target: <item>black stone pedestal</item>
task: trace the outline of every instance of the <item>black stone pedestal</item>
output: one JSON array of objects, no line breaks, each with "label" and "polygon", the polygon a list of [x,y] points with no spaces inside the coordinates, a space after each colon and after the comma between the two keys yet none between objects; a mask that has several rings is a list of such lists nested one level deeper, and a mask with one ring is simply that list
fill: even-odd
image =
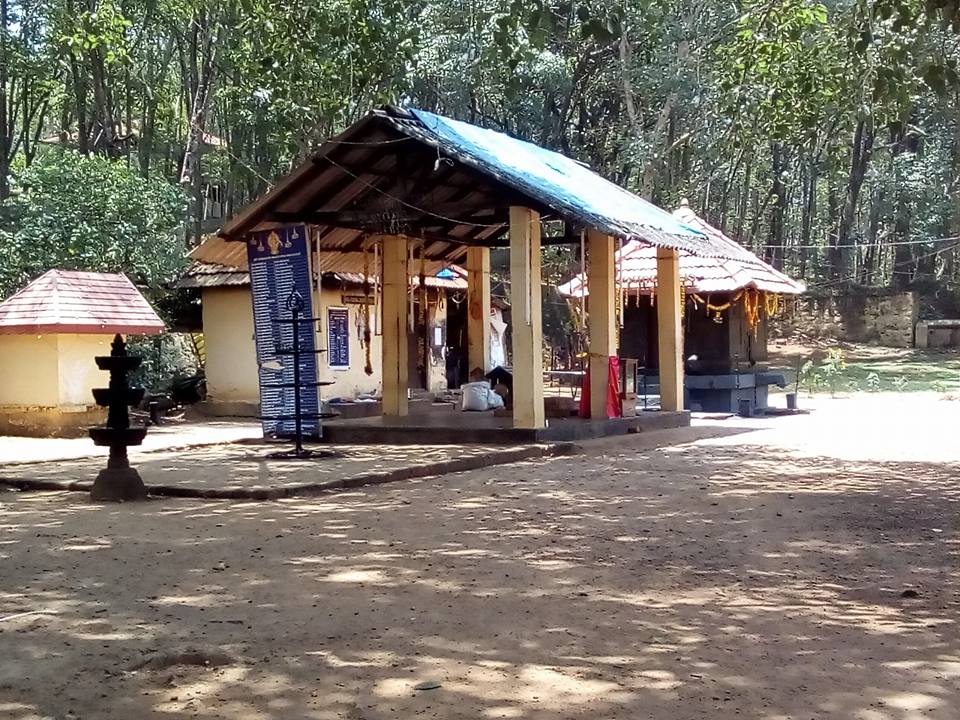
[{"label": "black stone pedestal", "polygon": [[147,498],[147,491],[142,479],[136,469],[128,467],[126,468],[106,468],[100,471],[95,480],[91,492],[91,500],[101,502],[121,502],[143,500]]},{"label": "black stone pedestal", "polygon": [[141,358],[127,355],[124,341],[118,333],[112,344],[111,356],[99,356],[95,358],[98,368],[111,371],[109,387],[94,389],[93,393],[98,405],[109,407],[107,425],[89,428],[89,435],[97,446],[105,446],[110,448],[107,467],[98,474],[91,492],[91,500],[105,502],[121,502],[147,499],[147,490],[138,472],[129,465],[127,447],[141,444],[146,434],[146,427],[131,427],[127,407],[137,405],[142,399],[145,391],[141,388],[130,388],[127,384],[127,374],[141,364]]}]

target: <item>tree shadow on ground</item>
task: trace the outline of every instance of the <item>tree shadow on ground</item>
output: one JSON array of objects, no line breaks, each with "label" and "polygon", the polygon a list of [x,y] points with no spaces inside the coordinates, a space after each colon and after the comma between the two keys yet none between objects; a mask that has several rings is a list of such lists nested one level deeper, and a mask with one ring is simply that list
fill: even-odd
[{"label": "tree shadow on ground", "polygon": [[[17,720],[52,717],[137,718],[496,718],[854,718],[864,720],[952,719],[960,702],[960,638],[955,623],[960,587],[956,574],[960,466],[948,464],[853,462],[779,455],[763,448],[683,446],[660,450],[626,439],[603,454],[563,458],[316,498],[267,503],[156,501],[142,505],[97,508],[72,495],[2,494],[0,616],[34,609],[56,613],[0,622],[0,715]],[[153,655],[189,647],[226,652],[236,661],[221,667],[134,668]],[[440,682],[439,689],[415,690],[424,681]]]}]

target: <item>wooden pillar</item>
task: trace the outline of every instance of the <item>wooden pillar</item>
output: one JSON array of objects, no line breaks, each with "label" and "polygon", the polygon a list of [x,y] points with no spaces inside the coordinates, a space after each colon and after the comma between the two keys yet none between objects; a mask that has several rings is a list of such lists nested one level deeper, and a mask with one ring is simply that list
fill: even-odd
[{"label": "wooden pillar", "polygon": [[384,236],[383,241],[382,266],[383,284],[382,307],[383,323],[381,343],[382,373],[382,415],[387,416],[406,416],[408,412],[408,360],[409,356],[408,335],[408,241],[406,236]]},{"label": "wooden pillar", "polygon": [[490,249],[485,247],[468,247],[466,267],[468,276],[467,307],[468,373],[472,373],[475,368],[479,368],[485,373],[491,370],[489,356],[491,335],[490,322],[491,297],[490,292]]},{"label": "wooden pillar", "polygon": [[541,428],[545,426],[543,391],[543,354],[541,304],[541,284],[540,219],[539,214],[523,207],[510,207],[510,262],[513,380],[513,425],[517,428]]},{"label": "wooden pillar", "polygon": [[684,367],[683,362],[683,333],[681,315],[681,282],[679,268],[679,255],[677,250],[668,248],[657,248],[657,287],[656,291],[658,330],[661,410],[676,411],[683,410]]},{"label": "wooden pillar", "polygon": [[615,269],[614,238],[590,229],[587,234],[588,268],[589,354],[590,418],[603,419],[607,417],[607,391],[609,376],[609,357],[616,354]]}]

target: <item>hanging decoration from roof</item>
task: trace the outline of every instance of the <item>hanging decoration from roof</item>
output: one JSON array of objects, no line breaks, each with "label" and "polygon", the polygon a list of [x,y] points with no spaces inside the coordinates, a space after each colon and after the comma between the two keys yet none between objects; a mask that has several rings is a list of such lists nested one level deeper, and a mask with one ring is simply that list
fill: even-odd
[{"label": "hanging decoration from roof", "polygon": [[374,329],[374,334],[378,336],[382,336],[382,286],[381,286],[383,274],[381,248],[382,238],[378,238],[374,244],[374,270],[375,274],[374,281],[374,317],[376,321]]},{"label": "hanging decoration from roof", "polygon": [[759,323],[761,308],[761,291],[751,288],[745,290],[743,296],[745,315],[748,327],[752,332],[756,329]]},{"label": "hanging decoration from roof", "polygon": [[775,316],[779,313],[781,305],[781,300],[780,295],[773,293],[765,293],[765,309],[766,317],[770,318]]},{"label": "hanging decoration from roof", "polygon": [[741,290],[727,302],[722,304],[715,304],[710,301],[709,294],[706,299],[695,293],[692,296],[696,303],[703,304],[706,310],[707,317],[713,313],[713,321],[719,324],[723,322],[721,313],[729,309],[740,300],[745,292]]},{"label": "hanging decoration from roof", "polygon": [[739,302],[743,303],[746,322],[750,331],[755,331],[758,327],[761,316],[771,317],[779,308],[779,296],[752,288],[747,288],[734,295],[728,302],[721,304],[710,303],[710,295],[706,299],[695,293],[691,294],[695,304],[703,304],[709,317],[713,313],[713,321],[719,324],[723,322],[722,313],[728,310]]},{"label": "hanging decoration from roof", "polygon": [[364,237],[363,246],[363,282],[364,302],[361,309],[363,316],[363,329],[362,340],[364,345],[365,355],[364,373],[370,377],[373,373],[371,343],[370,307],[371,295],[370,270],[369,257],[370,253],[369,248]]},{"label": "hanging decoration from roof", "polygon": [[418,357],[424,369],[424,378],[428,373],[428,348],[430,340],[430,331],[428,325],[428,298],[426,286],[426,240],[421,238],[419,251],[420,255],[419,274],[418,280],[419,284],[420,326],[423,334],[421,343],[418,343]]}]

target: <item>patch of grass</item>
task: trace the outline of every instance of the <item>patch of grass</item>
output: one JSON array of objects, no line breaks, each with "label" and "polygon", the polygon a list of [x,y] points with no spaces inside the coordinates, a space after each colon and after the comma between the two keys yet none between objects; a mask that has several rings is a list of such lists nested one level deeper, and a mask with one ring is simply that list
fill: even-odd
[{"label": "patch of grass", "polygon": [[[917,354],[908,358],[875,360],[849,360],[844,362],[842,369],[825,361],[814,363],[808,372],[819,378],[810,382],[805,379],[801,383],[801,392],[806,394],[812,385],[815,392],[829,392],[828,375],[837,391],[842,392],[868,391],[873,392],[931,392],[946,393],[960,391],[960,357],[939,355],[924,356]],[[789,381],[788,390],[793,391],[796,371],[787,372]]]},{"label": "patch of grass", "polygon": [[875,373],[879,381],[876,388],[880,391],[924,392],[928,391],[945,392],[960,390],[960,359],[931,358],[906,361],[854,362],[848,363],[845,372],[845,376],[862,382],[863,387],[870,373]]}]

